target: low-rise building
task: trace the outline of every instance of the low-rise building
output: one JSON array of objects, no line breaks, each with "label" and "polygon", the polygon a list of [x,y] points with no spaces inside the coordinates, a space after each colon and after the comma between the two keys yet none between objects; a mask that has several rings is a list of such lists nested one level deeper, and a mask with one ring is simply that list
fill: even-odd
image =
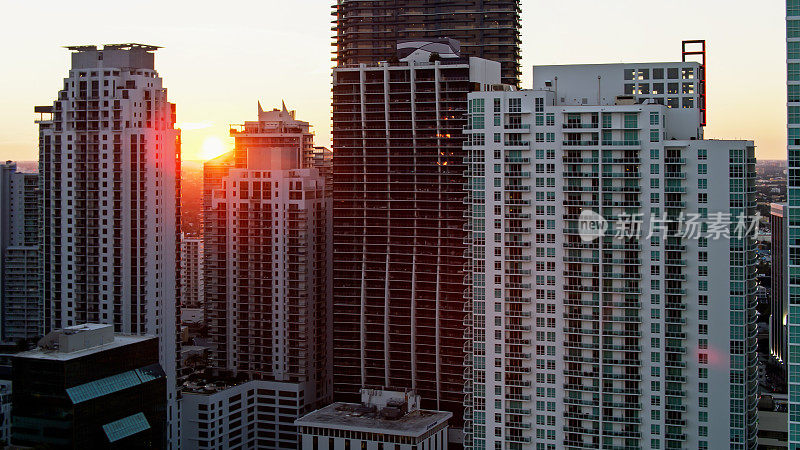
[{"label": "low-rise building", "polygon": [[300,429],[302,450],[362,449],[371,450],[393,449],[398,450],[425,449],[432,450],[443,450],[448,448],[448,422],[453,413],[419,409],[420,397],[412,391],[403,392],[367,389],[361,389],[361,404],[337,402],[309,414],[294,421]]},{"label": "low-rise building", "polygon": [[193,449],[226,449],[230,448],[251,449],[296,449],[298,445],[297,428],[292,422],[306,411],[297,406],[309,404],[303,396],[312,396],[315,392],[305,391],[297,383],[256,380],[239,383],[221,380],[185,382],[181,402],[181,423],[182,448]]}]

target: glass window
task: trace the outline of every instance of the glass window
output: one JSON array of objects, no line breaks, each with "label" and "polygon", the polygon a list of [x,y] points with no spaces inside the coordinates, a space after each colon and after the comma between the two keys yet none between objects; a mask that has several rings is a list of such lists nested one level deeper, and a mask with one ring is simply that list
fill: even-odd
[{"label": "glass window", "polygon": [[796,106],[789,106],[788,109],[788,116],[789,124],[800,124],[800,107]]},{"label": "glass window", "polygon": [[789,63],[788,66],[788,80],[791,81],[800,81],[800,63]]},{"label": "glass window", "polygon": [[679,73],[678,68],[668,68],[667,71],[668,79],[678,79]]},{"label": "glass window", "polygon": [[787,0],[787,16],[796,16],[800,15],[800,0]]},{"label": "glass window", "polygon": [[624,87],[624,94],[627,95],[632,95],[634,94],[635,86],[634,84],[625,84]]},{"label": "glass window", "polygon": [[625,69],[624,72],[624,79],[627,80],[633,80],[635,75],[635,69]]},{"label": "glass window", "polygon": [[652,91],[651,93],[655,95],[664,94],[664,83],[653,83],[652,86]]},{"label": "glass window", "polygon": [[662,68],[654,68],[652,72],[653,76],[652,78],[655,80],[663,79],[664,77],[664,69]]},{"label": "glass window", "polygon": [[638,117],[637,113],[625,113],[624,118],[624,124],[625,128],[637,128],[638,126]]},{"label": "glass window", "polygon": [[650,115],[650,125],[656,126],[659,125],[659,113],[657,112],[651,112]]},{"label": "glass window", "polygon": [[788,85],[788,101],[791,102],[800,102],[800,85]]},{"label": "glass window", "polygon": [[800,42],[788,42],[787,45],[788,49],[787,54],[788,59],[800,59]]}]

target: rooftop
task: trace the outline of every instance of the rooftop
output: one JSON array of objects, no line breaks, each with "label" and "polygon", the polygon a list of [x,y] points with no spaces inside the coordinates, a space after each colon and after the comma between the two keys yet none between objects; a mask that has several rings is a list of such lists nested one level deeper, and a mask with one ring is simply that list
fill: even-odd
[{"label": "rooftop", "polygon": [[452,413],[426,410],[416,410],[408,413],[396,419],[389,419],[383,418],[379,411],[359,404],[337,402],[326,407],[310,413],[296,420],[295,424],[299,426],[308,426],[324,428],[356,431],[388,433],[401,436],[417,437],[437,426],[444,423],[452,417]]},{"label": "rooftop", "polygon": [[36,349],[19,353],[15,356],[21,358],[45,359],[65,361],[152,339],[156,337],[113,334],[113,325],[90,323],[54,330],[38,341]]}]

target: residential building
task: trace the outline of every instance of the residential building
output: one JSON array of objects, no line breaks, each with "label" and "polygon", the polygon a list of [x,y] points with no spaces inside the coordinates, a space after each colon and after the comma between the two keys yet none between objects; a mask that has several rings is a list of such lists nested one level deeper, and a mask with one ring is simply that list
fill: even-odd
[{"label": "residential building", "polygon": [[14,162],[8,161],[0,166],[0,338],[6,342],[37,339],[44,334],[44,310],[40,294],[39,259],[39,198],[38,177],[36,173],[19,173]]},{"label": "residential building", "polygon": [[770,333],[769,338],[771,355],[781,362],[786,362],[788,358],[787,350],[788,290],[788,274],[787,245],[788,233],[787,220],[788,216],[787,205],[772,203],[770,213],[771,249],[770,299]]},{"label": "residential building", "polygon": [[[331,247],[332,213],[330,187],[326,182],[325,170],[314,166],[315,162],[325,163],[325,157],[317,157],[308,123],[296,119],[294,112],[285,108],[263,111],[259,105],[258,120],[231,127],[231,134],[235,139],[235,150],[205,164],[205,298],[206,320],[213,345],[212,362],[214,367],[227,370],[244,378],[296,384],[295,392],[304,392],[297,407],[297,413],[307,412],[330,400],[332,395],[331,331],[332,327],[330,302],[332,285]],[[277,440],[274,448],[283,448]]]},{"label": "residential building", "polygon": [[434,450],[446,450],[448,446],[448,421],[453,415],[449,412],[433,411],[420,409],[420,397],[412,391],[396,391],[361,389],[361,403],[335,403],[310,413],[295,421],[302,432],[302,450],[331,450],[360,448],[370,450],[389,448],[400,450],[425,449]]},{"label": "residential building", "polygon": [[40,342],[37,349],[20,353],[13,357],[13,398],[12,445],[17,446],[84,449],[89,448],[162,448],[166,445],[167,377],[159,363],[159,344],[157,338],[151,337],[115,334],[113,325],[83,324],[48,333]]},{"label": "residential building", "polygon": [[333,23],[336,34],[334,40],[334,60],[339,68],[361,64],[373,65],[383,61],[397,60],[395,45],[400,38],[414,48],[416,42],[433,40],[447,36],[460,41],[463,55],[502,62],[502,83],[518,86],[520,75],[520,0],[497,0],[489,2],[481,0],[456,1],[452,0],[338,0],[333,6]]},{"label": "residential building", "polygon": [[298,445],[298,434],[293,421],[308,411],[304,406],[310,403],[301,384],[296,383],[261,380],[252,380],[241,383],[209,380],[206,384],[192,382],[185,384],[181,401],[182,427],[182,448],[193,448],[296,449]]},{"label": "residential building", "polygon": [[[680,448],[753,449],[756,444],[757,363],[756,350],[754,147],[753,141],[702,140],[702,112],[696,101],[670,106],[641,93],[643,83],[692,83],[695,96],[703,66],[695,62],[534,67],[534,89],[472,92],[469,97],[467,189],[470,275],[470,352],[466,388],[466,449]],[[626,91],[624,79],[636,80],[638,95]]]},{"label": "residential building", "polygon": [[181,241],[181,292],[183,296],[181,303],[181,307],[192,308],[202,308],[203,302],[203,256],[204,243],[202,238],[191,237],[182,234]]},{"label": "residential building", "polygon": [[179,347],[180,206],[180,132],[175,127],[175,105],[167,101],[167,92],[154,66],[154,51],[159,47],[137,44],[116,44],[102,46],[70,46],[72,65],[54,104],[35,109],[49,116],[39,121],[39,158],[41,197],[41,255],[42,297],[46,306],[45,329],[51,330],[87,323],[112,324],[116,333],[155,336],[159,338],[160,362],[168,377],[168,443],[178,442],[177,380]]},{"label": "residential building", "polygon": [[388,387],[413,390],[421,396],[424,409],[448,411],[454,414],[453,427],[460,429],[463,404],[465,291],[464,274],[464,153],[462,148],[468,92],[478,86],[486,87],[500,83],[500,63],[458,55],[458,47],[449,40],[436,40],[440,60],[431,62],[425,47],[395,63],[335,68],[333,89],[334,241],[334,390],[337,401],[358,402],[361,387]]},{"label": "residential building", "polygon": [[789,448],[793,450],[800,449],[800,333],[791,331],[800,329],[800,221],[791,218],[800,214],[800,198],[800,135],[800,33],[796,30],[800,24],[800,0],[786,0],[787,76],[787,157],[787,201],[788,205],[787,236],[788,291],[787,348],[787,373],[789,401]]}]

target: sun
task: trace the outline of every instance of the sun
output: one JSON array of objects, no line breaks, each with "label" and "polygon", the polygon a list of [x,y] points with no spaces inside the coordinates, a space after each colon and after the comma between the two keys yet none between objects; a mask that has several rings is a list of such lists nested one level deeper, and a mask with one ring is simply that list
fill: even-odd
[{"label": "sun", "polygon": [[225,146],[222,140],[215,136],[208,136],[203,142],[200,154],[203,160],[208,160],[216,157],[220,155],[226,151]]}]

